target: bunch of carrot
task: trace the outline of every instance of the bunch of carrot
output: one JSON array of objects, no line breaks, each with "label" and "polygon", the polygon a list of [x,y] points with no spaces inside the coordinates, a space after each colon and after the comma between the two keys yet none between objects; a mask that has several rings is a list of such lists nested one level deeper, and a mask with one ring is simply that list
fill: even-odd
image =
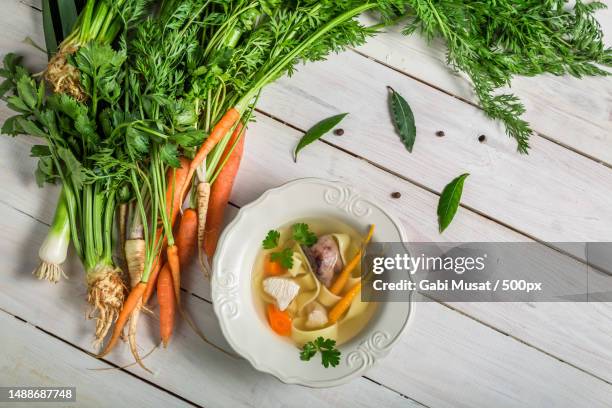
[{"label": "bunch of carrot", "polygon": [[[110,6],[107,0],[87,0],[79,17],[69,23],[61,12],[61,27],[45,27],[45,33],[70,32],[61,44],[47,45],[52,58],[45,76],[31,76],[18,62],[16,56],[8,56],[1,74],[9,78],[0,88],[0,96],[12,91],[7,101],[19,113],[4,124],[3,133],[16,134],[29,133],[45,140],[48,144],[35,149],[40,161],[37,178],[41,183],[61,181],[63,188],[47,254],[36,274],[40,278],[58,281],[68,242],[72,242],[88,271],[98,279],[91,303],[105,305],[98,318],[97,341],[107,340],[99,355],[104,356],[114,348],[127,326],[129,347],[140,365],[136,339],[138,316],[150,310],[150,299],[157,293],[161,343],[168,346],[179,314],[204,338],[181,305],[181,275],[197,253],[205,272],[209,271],[221,231],[225,211],[243,153],[244,134],[262,89],[285,73],[292,72],[297,63],[322,59],[329,53],[360,44],[375,31],[361,25],[355,17],[368,10],[377,10],[385,19],[396,15],[393,2],[377,1],[319,2],[288,2],[248,0],[162,0],[120,0]],[[111,250],[124,253],[129,279],[122,280]],[[112,221],[119,214],[119,241],[111,237]],[[112,292],[102,290],[112,272]],[[59,14],[46,11],[46,24]],[[45,95],[45,87],[57,94]]]}]

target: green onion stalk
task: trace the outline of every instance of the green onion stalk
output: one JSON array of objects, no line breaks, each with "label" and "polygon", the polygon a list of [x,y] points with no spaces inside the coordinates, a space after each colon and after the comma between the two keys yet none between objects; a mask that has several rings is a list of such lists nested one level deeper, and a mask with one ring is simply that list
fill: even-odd
[{"label": "green onion stalk", "polygon": [[113,2],[106,0],[88,0],[83,10],[80,14],[71,33],[65,38],[59,46],[56,54],[50,59],[45,72],[45,78],[55,93],[67,93],[79,101],[84,101],[88,98],[80,82],[80,73],[76,67],[68,62],[69,58],[81,47],[93,40],[101,44],[109,44],[114,40],[124,26],[118,10],[129,0],[117,0]]},{"label": "green onion stalk", "polygon": [[40,263],[33,273],[38,279],[44,279],[54,283],[58,282],[61,276],[66,277],[61,266],[66,259],[70,238],[70,225],[67,204],[63,188],[59,196],[54,217],[48,233],[43,242],[39,250]]}]

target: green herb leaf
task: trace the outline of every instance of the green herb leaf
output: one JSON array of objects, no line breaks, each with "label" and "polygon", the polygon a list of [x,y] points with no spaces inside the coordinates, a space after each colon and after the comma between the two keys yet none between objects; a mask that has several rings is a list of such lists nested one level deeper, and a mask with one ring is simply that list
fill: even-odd
[{"label": "green herb leaf", "polygon": [[24,131],[25,133],[36,137],[44,138],[48,135],[42,130],[33,122],[24,118],[23,116],[19,116],[16,120],[19,125]]},{"label": "green herb leaf", "polygon": [[15,78],[16,74],[17,68],[21,64],[22,56],[18,56],[17,54],[13,53],[9,53],[4,56],[3,62],[3,68],[0,69],[0,76],[7,78]]},{"label": "green herb leaf", "polygon": [[126,137],[127,149],[130,154],[131,155],[138,158],[147,153],[149,148],[149,141],[148,136],[146,133],[134,128],[130,126],[126,131]]},{"label": "green herb leaf", "polygon": [[203,141],[206,137],[206,133],[202,130],[194,130],[180,133],[176,133],[170,136],[169,140],[174,142],[182,147],[190,147],[199,146]]},{"label": "green herb leaf", "polygon": [[302,350],[300,353],[300,359],[303,361],[309,361],[317,352],[317,348],[314,344],[313,342],[309,342],[304,345]]},{"label": "green herb leaf", "polygon": [[35,176],[38,187],[43,187],[45,182],[53,183],[58,176],[54,170],[55,168],[51,157],[40,157],[37,168],[35,172]]},{"label": "green herb leaf", "polygon": [[294,151],[294,162],[298,161],[297,160],[297,156],[298,152],[308,145],[317,140],[337,125],[348,113],[345,113],[337,115],[325,119],[319,122],[307,131],[300,140]]},{"label": "green herb leaf", "polygon": [[7,106],[11,109],[17,112],[24,113],[30,113],[31,111],[21,99],[17,96],[11,96],[6,99],[7,101]]},{"label": "green herb leaf", "polygon": [[262,245],[264,249],[273,249],[277,247],[279,242],[280,234],[277,230],[270,230],[267,234],[265,238],[262,242]]},{"label": "green herb leaf", "polygon": [[388,90],[390,91],[389,102],[393,121],[396,129],[403,143],[408,151],[412,152],[416,137],[416,129],[414,115],[409,105],[401,95],[392,88],[388,86]]},{"label": "green herb leaf", "polygon": [[291,269],[293,266],[293,252],[291,248],[286,248],[281,251],[277,252],[270,253],[270,259],[271,261],[279,263],[283,268],[287,269]]},{"label": "green herb leaf", "polygon": [[160,157],[162,161],[172,167],[176,168],[180,167],[181,164],[178,158],[178,153],[177,146],[172,143],[165,143],[160,150]]},{"label": "green herb leaf", "polygon": [[440,197],[437,210],[439,229],[441,234],[450,224],[457,211],[460,201],[463,189],[464,181],[469,176],[469,172],[459,176],[452,181],[444,188]]},{"label": "green herb leaf", "polygon": [[297,223],[292,226],[293,238],[296,242],[308,246],[314,245],[317,241],[317,236],[309,230],[309,226],[305,223]]},{"label": "green herb leaf", "polygon": [[5,79],[0,85],[0,98],[4,97],[4,96],[7,92],[13,88],[13,81],[10,79]]},{"label": "green herb leaf", "polygon": [[21,99],[30,109],[35,109],[37,102],[37,89],[35,84],[33,80],[28,75],[24,75],[19,78],[17,85],[17,90],[18,94]]},{"label": "green herb leaf", "polygon": [[334,367],[338,365],[340,361],[341,352],[335,348],[336,341],[332,339],[325,339],[322,337],[318,337],[313,341],[306,343],[303,347],[300,353],[300,359],[303,361],[309,361],[317,352],[321,352],[321,360],[322,364],[326,369],[330,366]]},{"label": "green herb leaf", "polygon": [[2,127],[0,133],[13,136],[24,133],[24,131],[19,124],[18,120],[24,117],[21,115],[15,115],[6,119]]},{"label": "green herb leaf", "polygon": [[51,156],[50,148],[46,145],[33,145],[31,149],[30,156],[33,157],[46,157]]},{"label": "green herb leaf", "polygon": [[71,150],[63,147],[57,147],[57,153],[60,159],[64,162],[66,169],[66,174],[70,179],[73,185],[76,190],[80,190],[83,184],[83,168],[81,164],[74,155]]}]

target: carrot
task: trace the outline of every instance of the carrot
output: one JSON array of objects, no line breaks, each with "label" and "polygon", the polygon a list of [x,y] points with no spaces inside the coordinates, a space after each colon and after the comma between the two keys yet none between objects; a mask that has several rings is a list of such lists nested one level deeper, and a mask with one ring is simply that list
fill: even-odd
[{"label": "carrot", "polygon": [[193,255],[196,248],[195,236],[197,236],[198,224],[198,215],[196,210],[188,207],[182,214],[177,231],[175,235],[175,243],[178,248],[178,256],[180,263],[180,268],[185,269],[189,264],[189,262]]},{"label": "carrot", "polygon": [[181,209],[184,199],[183,195],[181,193],[184,185],[189,185],[191,178],[189,168],[190,170],[191,161],[182,156],[180,159],[181,166],[175,169],[171,167],[168,171],[166,197],[166,211],[170,220],[170,224],[173,225]]},{"label": "carrot", "polygon": [[168,263],[166,263],[160,271],[157,283],[157,293],[160,311],[160,332],[162,343],[166,348],[173,331],[176,305],[172,277]]},{"label": "carrot", "polygon": [[146,289],[143,295],[143,300],[142,298],[143,306],[147,304],[156,286],[157,279],[162,265],[162,252],[165,250],[162,247],[162,251],[158,255],[156,259],[153,264],[151,272],[149,276],[148,282],[146,284]]},{"label": "carrot", "polygon": [[[338,276],[335,281],[331,286],[330,290],[333,294],[338,295],[342,290],[346,284],[350,275],[353,270],[359,263],[361,259],[362,253],[362,248],[357,253],[347,264]],[[371,239],[374,231],[375,226],[371,225],[367,235],[364,240],[363,245],[367,245]]]},{"label": "carrot", "polygon": [[[203,163],[207,156],[214,147],[230,130],[239,119],[240,117],[240,113],[237,109],[232,107],[228,110],[214,127],[207,138],[197,152],[191,163],[187,180],[191,180],[197,168]],[[184,197],[189,187],[188,183],[185,183],[181,191],[181,197]]]},{"label": "carrot", "polygon": [[[181,165],[178,169],[170,168],[167,175],[166,206],[166,211],[170,220],[170,224],[172,227],[179,213],[184,200],[180,192],[185,184],[188,185],[192,177],[188,175],[191,162],[182,156],[180,159]],[[161,254],[166,248],[166,237],[164,237],[161,250],[154,264],[147,283],[147,288],[143,297],[143,304],[146,304],[150,298],[156,286],[158,274],[161,269]],[[164,232],[163,227],[159,227],[156,232],[155,242],[158,243]]]},{"label": "carrot", "polygon": [[102,358],[110,352],[116,344],[125,326],[133,311],[137,306],[143,295],[147,283],[139,282],[130,292],[127,298],[123,304],[123,306],[116,321],[110,340],[102,351],[102,352],[97,355],[98,358]]},{"label": "carrot", "polygon": [[[204,241],[204,250],[210,260],[214,254],[222,228],[225,210],[227,206],[242,157],[244,148],[244,137],[241,137],[242,126],[239,124],[234,132],[226,150],[223,154],[228,157],[211,188],[210,202],[208,209]],[[230,152],[231,147],[234,146],[234,142],[236,142],[234,149]],[[239,136],[240,138],[236,141]]]},{"label": "carrot", "polygon": [[178,249],[176,245],[172,245],[167,247],[167,262],[171,276],[173,281],[173,285],[176,302],[180,305],[180,261],[178,255]]},{"label": "carrot", "polygon": [[269,256],[265,258],[264,265],[264,271],[266,275],[271,276],[276,276],[284,274],[286,271],[286,269],[282,267],[282,265],[278,262],[271,261],[270,257]]},{"label": "carrot", "polygon": [[346,312],[356,295],[360,292],[362,284],[360,280],[359,282],[349,289],[342,299],[337,302],[330,311],[328,317],[330,325],[337,322],[342,315]]},{"label": "carrot", "polygon": [[291,334],[292,326],[292,320],[288,312],[279,310],[276,306],[272,304],[267,304],[267,313],[269,322],[272,329],[278,334],[282,336],[288,336]]}]

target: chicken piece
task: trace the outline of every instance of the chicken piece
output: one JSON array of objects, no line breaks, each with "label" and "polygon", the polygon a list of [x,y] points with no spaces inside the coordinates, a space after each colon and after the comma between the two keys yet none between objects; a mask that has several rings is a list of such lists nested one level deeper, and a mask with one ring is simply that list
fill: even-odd
[{"label": "chicken piece", "polygon": [[270,277],[263,280],[263,290],[275,299],[279,310],[284,311],[298,294],[300,286],[291,279],[287,278],[274,277]]},{"label": "chicken piece", "polygon": [[312,247],[301,246],[312,268],[319,281],[327,288],[331,285],[334,275],[342,270],[344,266],[340,255],[340,251],[337,243],[333,235],[322,235]]},{"label": "chicken piece", "polygon": [[307,318],[305,325],[307,329],[316,329],[320,328],[324,326],[328,323],[328,317],[327,310],[319,303],[315,301],[308,305],[309,312]]}]

